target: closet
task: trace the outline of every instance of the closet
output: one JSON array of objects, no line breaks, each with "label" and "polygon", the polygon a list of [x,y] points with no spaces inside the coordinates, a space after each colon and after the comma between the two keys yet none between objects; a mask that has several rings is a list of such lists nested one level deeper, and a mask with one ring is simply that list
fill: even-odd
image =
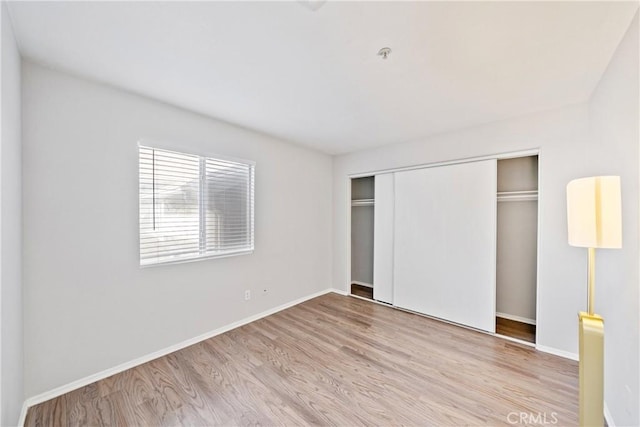
[{"label": "closet", "polygon": [[496,333],[535,343],[537,272],[538,177],[538,155],[500,160],[497,163],[497,245],[496,288]]},{"label": "closet", "polygon": [[388,172],[351,180],[351,294],[368,297],[395,306],[474,328],[535,343],[537,268],[537,232],[538,156],[534,155],[507,159],[488,158]]},{"label": "closet", "polygon": [[357,178],[351,179],[351,294],[371,299],[373,298],[374,244],[374,231],[375,179],[372,175],[368,177]]}]

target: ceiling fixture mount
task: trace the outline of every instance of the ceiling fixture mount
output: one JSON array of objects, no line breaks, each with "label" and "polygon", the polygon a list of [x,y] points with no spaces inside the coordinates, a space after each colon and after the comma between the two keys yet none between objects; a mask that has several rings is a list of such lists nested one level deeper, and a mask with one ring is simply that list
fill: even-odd
[{"label": "ceiling fixture mount", "polygon": [[307,8],[314,12],[316,11],[325,4],[327,0],[298,0],[298,2]]},{"label": "ceiling fixture mount", "polygon": [[389,47],[383,47],[378,51],[377,55],[382,57],[385,61],[392,51],[391,50]]}]

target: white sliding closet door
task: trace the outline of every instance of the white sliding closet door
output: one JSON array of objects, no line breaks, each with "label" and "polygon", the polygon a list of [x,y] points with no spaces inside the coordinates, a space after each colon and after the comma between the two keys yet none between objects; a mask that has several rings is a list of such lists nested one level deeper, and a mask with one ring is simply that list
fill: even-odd
[{"label": "white sliding closet door", "polygon": [[495,332],[496,221],[496,160],[481,161],[414,170],[395,173],[394,268],[394,305],[490,332]]},{"label": "white sliding closet door", "polygon": [[388,303],[393,303],[393,247],[394,231],[393,227],[394,223],[394,173],[380,174],[375,176],[375,198],[374,221],[374,240],[373,293],[374,299],[380,301]]}]

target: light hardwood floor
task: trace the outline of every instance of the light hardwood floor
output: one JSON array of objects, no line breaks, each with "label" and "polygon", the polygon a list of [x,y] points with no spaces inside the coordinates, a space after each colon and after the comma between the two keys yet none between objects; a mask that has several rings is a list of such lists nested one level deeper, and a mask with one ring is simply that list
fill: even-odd
[{"label": "light hardwood floor", "polygon": [[536,326],[513,320],[497,317],[496,320],[496,333],[499,334],[518,339],[532,343],[535,343]]},{"label": "light hardwood floor", "polygon": [[79,425],[380,425],[510,425],[524,413],[533,415],[529,420],[557,420],[557,426],[577,425],[577,363],[491,336],[355,298],[328,294],[291,308],[30,408],[26,426]]},{"label": "light hardwood floor", "polygon": [[373,299],[373,288],[360,285],[356,284],[352,284],[351,287],[351,293],[352,295],[356,295],[364,298]]}]

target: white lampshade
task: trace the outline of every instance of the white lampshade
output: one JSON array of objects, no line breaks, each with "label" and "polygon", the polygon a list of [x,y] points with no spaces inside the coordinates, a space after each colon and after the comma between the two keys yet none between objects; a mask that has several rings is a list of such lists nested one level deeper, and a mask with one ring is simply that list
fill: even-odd
[{"label": "white lampshade", "polygon": [[571,181],[567,186],[568,241],[570,245],[579,247],[602,248],[622,248],[621,215],[621,193],[619,176],[602,176],[578,179]]}]

